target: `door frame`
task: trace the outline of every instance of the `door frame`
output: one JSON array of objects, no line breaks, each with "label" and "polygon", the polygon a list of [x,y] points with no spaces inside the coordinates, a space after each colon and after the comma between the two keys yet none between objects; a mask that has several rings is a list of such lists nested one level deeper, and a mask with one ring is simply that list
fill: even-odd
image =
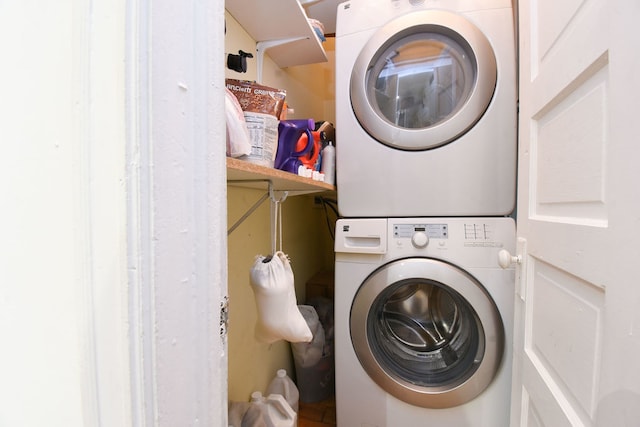
[{"label": "door frame", "polygon": [[137,0],[127,3],[126,65],[127,127],[127,231],[129,291],[131,410],[133,426],[190,425],[196,420],[203,425],[227,426],[227,351],[223,312],[227,290],[226,175],[224,92],[224,66],[220,59],[224,54],[224,1]]}]

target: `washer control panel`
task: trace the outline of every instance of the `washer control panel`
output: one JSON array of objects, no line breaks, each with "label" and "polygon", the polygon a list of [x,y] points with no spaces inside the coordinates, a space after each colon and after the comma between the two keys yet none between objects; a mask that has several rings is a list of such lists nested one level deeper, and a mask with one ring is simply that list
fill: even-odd
[{"label": "washer control panel", "polygon": [[[409,239],[414,248],[423,249],[427,247],[430,239],[448,239],[449,235],[448,228],[448,224],[439,223],[435,224],[419,223],[403,223],[405,224],[393,223],[393,235],[396,240],[398,248],[402,247],[401,239]],[[438,245],[442,246],[444,244],[444,240],[440,240]]]},{"label": "washer control panel", "polygon": [[430,224],[423,223],[419,224],[393,224],[393,234],[395,238],[413,238],[417,233],[421,233],[428,238],[443,239],[447,239],[449,235],[448,230],[448,224]]}]

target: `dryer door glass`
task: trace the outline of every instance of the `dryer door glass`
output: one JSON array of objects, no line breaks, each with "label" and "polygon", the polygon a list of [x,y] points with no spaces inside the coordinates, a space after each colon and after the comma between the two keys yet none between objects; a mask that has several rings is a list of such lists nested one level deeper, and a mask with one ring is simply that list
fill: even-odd
[{"label": "dryer door glass", "polygon": [[484,114],[494,94],[497,80],[497,68],[495,55],[489,41],[480,30],[462,16],[450,12],[434,10],[423,10],[396,18],[375,32],[356,59],[351,75],[350,88],[351,103],[355,115],[363,129],[379,142],[391,147],[406,150],[424,150],[436,148],[453,141],[471,128]]},{"label": "dryer door glass", "polygon": [[433,127],[447,120],[458,111],[470,96],[476,77],[475,59],[453,40],[436,32],[411,35],[394,43],[382,53],[368,75],[367,86],[368,99],[373,108],[390,123],[401,128],[418,129]]}]

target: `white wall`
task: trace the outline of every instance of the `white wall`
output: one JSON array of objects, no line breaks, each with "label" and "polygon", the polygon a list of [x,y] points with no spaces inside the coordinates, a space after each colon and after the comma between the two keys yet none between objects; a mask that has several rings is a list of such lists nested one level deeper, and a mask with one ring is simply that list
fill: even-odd
[{"label": "white wall", "polygon": [[224,1],[79,0],[54,2],[25,0],[0,3],[0,43],[3,58],[0,122],[0,220],[0,426],[48,427],[226,425],[226,347],[218,337],[220,299],[226,291],[226,203],[224,163],[223,48]]},{"label": "white wall", "polygon": [[2,184],[2,238],[0,242],[0,334],[2,341],[0,357],[0,426],[91,426],[99,418],[112,425],[126,425],[130,410],[129,391],[126,277],[126,230],[124,85],[125,27],[123,1],[68,2],[4,2],[0,7],[0,36],[3,48],[2,80],[6,83],[2,92],[0,176]]}]

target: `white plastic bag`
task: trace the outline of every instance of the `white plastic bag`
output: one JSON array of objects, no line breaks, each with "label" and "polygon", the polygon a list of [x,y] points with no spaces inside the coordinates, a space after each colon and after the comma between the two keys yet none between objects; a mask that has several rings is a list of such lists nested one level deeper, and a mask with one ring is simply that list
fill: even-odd
[{"label": "white plastic bag", "polygon": [[258,256],[255,261],[250,271],[250,280],[255,297],[258,315],[255,331],[255,335],[258,340],[265,343],[272,343],[283,339],[290,342],[310,342],[313,337],[311,332],[297,305],[295,292],[293,272],[288,258],[282,251],[278,251],[272,257]]},{"label": "white plastic bag", "polygon": [[314,366],[319,362],[323,355],[325,340],[325,336],[324,329],[319,319],[317,312],[313,306],[307,305],[301,305],[299,308],[303,316],[313,335],[312,341],[303,343],[295,343],[291,345],[293,355],[296,366],[303,368],[309,368]]},{"label": "white plastic bag", "polygon": [[235,95],[229,89],[225,87],[225,100],[226,122],[226,155],[232,157],[239,157],[251,154],[251,144],[249,132],[246,123],[243,111]]}]

